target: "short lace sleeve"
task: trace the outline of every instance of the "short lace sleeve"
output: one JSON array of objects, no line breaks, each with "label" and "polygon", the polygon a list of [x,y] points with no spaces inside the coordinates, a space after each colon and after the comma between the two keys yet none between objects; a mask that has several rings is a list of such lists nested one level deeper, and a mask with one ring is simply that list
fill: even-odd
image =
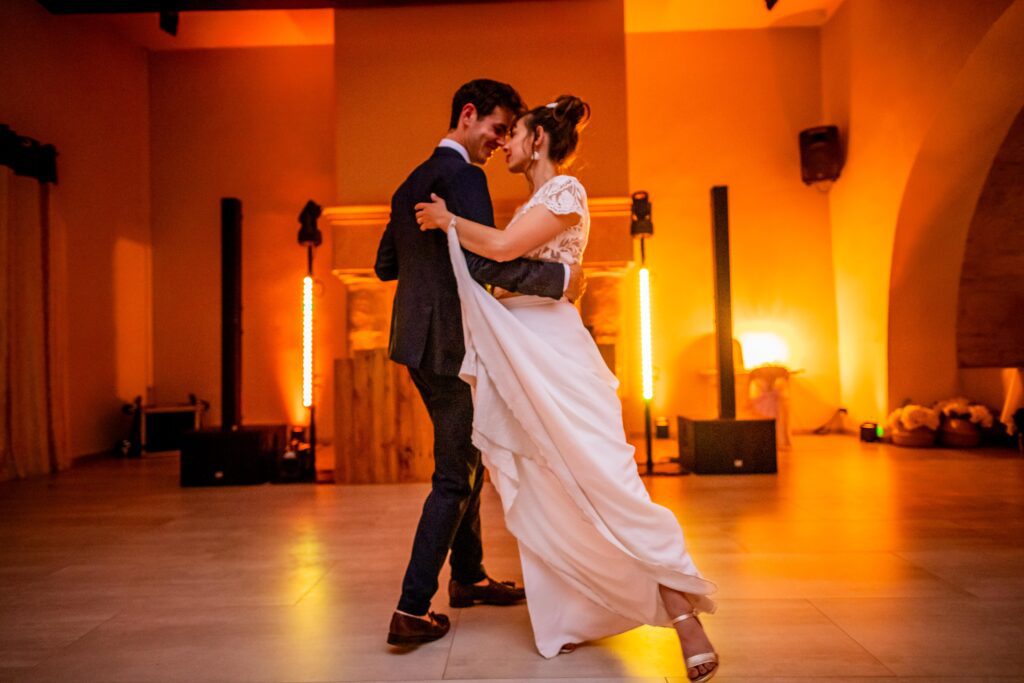
[{"label": "short lace sleeve", "polygon": [[539,260],[559,262],[569,265],[580,263],[589,235],[590,220],[585,189],[574,176],[557,175],[547,182],[524,204],[513,218],[512,223],[535,206],[543,206],[558,216],[576,215],[576,221],[572,226],[567,227],[548,242],[525,254],[527,258]]},{"label": "short lace sleeve", "polygon": [[556,215],[578,214],[582,218],[586,204],[585,190],[576,178],[571,176],[558,176],[549,182],[539,198],[539,202]]}]

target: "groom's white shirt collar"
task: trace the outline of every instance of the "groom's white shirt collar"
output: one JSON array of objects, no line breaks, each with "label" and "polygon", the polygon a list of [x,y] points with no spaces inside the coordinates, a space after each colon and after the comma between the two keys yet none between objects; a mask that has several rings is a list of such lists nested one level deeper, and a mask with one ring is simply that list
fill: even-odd
[{"label": "groom's white shirt collar", "polygon": [[449,138],[444,138],[439,142],[438,147],[446,147],[457,151],[464,159],[468,163],[470,163],[468,152],[464,146],[458,142]]}]

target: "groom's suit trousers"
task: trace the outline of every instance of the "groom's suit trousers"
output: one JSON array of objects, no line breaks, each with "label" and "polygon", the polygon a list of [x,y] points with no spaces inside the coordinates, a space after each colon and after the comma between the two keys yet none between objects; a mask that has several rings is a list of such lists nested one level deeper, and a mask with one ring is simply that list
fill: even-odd
[{"label": "groom's suit trousers", "polygon": [[[421,231],[415,215],[415,203],[429,201],[432,192],[446,199],[449,209],[458,215],[485,225],[494,225],[493,211],[484,170],[467,163],[456,150],[439,146],[428,160],[415,169],[392,197],[391,218],[381,238],[374,270],[381,280],[398,280],[392,314],[389,358],[407,366],[431,416],[435,432],[433,485],[418,525],[398,609],[414,614],[425,614],[438,587],[438,575],[450,548],[453,579],[467,584],[483,579],[479,510],[483,472],[480,455],[471,442],[473,412],[471,390],[458,376],[465,352],[460,302],[445,233],[439,230]],[[500,263],[466,251],[467,266],[477,281],[519,292],[559,299],[564,289],[564,267],[560,264],[519,259]]]},{"label": "groom's suit trousers", "polygon": [[470,386],[457,377],[438,374],[427,368],[409,368],[409,372],[423,399],[434,427],[434,452],[435,468],[432,480],[432,489],[425,501],[413,544],[412,556],[403,581],[402,595],[397,609],[413,614],[425,614],[438,587],[438,576],[450,548],[451,577],[458,582],[468,584],[483,580],[486,576],[482,564],[483,554],[479,518],[480,496],[484,472],[480,454],[471,441],[473,405]]}]

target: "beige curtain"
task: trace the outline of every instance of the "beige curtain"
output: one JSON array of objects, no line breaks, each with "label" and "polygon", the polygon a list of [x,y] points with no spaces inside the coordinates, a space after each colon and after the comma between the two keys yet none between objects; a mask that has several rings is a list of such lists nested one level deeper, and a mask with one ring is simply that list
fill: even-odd
[{"label": "beige curtain", "polygon": [[66,397],[63,292],[63,240],[50,224],[50,188],[31,179],[17,176],[7,168],[0,168],[0,480],[26,477],[55,472],[68,466],[69,460],[66,420]]}]

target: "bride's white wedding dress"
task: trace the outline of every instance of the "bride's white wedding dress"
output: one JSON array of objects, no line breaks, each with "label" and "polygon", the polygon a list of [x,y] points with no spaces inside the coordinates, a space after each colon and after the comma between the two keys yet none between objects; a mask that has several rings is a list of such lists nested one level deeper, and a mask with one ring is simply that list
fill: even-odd
[{"label": "bride's white wedding dress", "polygon": [[[506,525],[518,540],[529,612],[538,649],[544,657],[554,657],[563,645],[606,637],[644,624],[667,625],[671,619],[660,598],[659,583],[689,594],[698,611],[714,611],[714,603],[707,597],[716,587],[701,577],[688,553],[679,524],[671,511],[652,502],[637,472],[633,447],[626,442],[615,375],[611,374],[573,304],[529,295],[497,300],[470,277],[455,229],[447,235],[461,300],[466,350],[460,376],[474,388],[473,443],[480,449],[504,508]],[[590,223],[584,187],[572,176],[555,176],[515,213],[512,224],[538,203],[559,215],[578,214],[581,221],[526,257],[573,264],[582,260]]]}]

